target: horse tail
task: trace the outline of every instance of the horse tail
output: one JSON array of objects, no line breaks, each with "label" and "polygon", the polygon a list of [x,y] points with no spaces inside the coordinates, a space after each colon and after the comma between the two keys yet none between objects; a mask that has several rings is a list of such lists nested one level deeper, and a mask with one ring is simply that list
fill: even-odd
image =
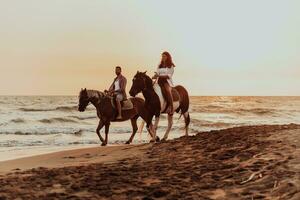
[{"label": "horse tail", "polygon": [[177,86],[175,86],[175,88],[178,92],[180,96],[180,104],[176,111],[178,114],[180,110],[181,111],[181,115],[187,112],[189,108],[189,96],[187,91],[183,86],[179,85]]},{"label": "horse tail", "polygon": [[188,112],[187,115],[185,118],[185,128],[187,129],[190,123],[190,115]]}]

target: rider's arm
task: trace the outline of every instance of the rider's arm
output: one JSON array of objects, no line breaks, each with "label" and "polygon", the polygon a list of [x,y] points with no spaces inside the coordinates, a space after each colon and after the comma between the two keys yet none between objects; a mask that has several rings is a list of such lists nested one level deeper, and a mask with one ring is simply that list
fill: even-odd
[{"label": "rider's arm", "polygon": [[127,80],[124,76],[122,79],[122,81],[120,81],[120,92],[125,92],[126,88]]},{"label": "rider's arm", "polygon": [[110,92],[114,91],[114,81],[109,88],[108,91]]},{"label": "rider's arm", "polygon": [[108,90],[109,93],[113,93],[114,91],[114,87],[115,89],[114,84],[116,79],[114,79],[114,80],[110,86]]}]

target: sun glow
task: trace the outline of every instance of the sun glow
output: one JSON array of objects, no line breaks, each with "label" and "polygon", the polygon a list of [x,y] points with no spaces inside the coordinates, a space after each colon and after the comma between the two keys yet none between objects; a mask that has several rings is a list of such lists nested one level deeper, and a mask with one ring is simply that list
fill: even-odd
[{"label": "sun glow", "polygon": [[85,87],[102,90],[108,87],[114,76],[114,68],[117,64],[122,66],[125,75],[129,81],[137,70],[153,73],[159,61],[161,51],[168,50],[173,55],[174,61],[177,66],[174,77],[175,83],[183,85],[189,89],[191,95],[300,95],[300,75],[299,68],[300,60],[298,55],[300,51],[300,2],[295,0],[278,1],[270,0],[239,1],[239,0],[215,1],[156,1],[85,1],[81,0],[67,1],[52,1],[42,2],[37,0],[19,1],[3,1],[0,11],[0,23],[1,27],[0,36],[0,66],[2,77],[0,81],[0,95],[32,95],[45,94],[70,95],[77,94],[80,88]]}]

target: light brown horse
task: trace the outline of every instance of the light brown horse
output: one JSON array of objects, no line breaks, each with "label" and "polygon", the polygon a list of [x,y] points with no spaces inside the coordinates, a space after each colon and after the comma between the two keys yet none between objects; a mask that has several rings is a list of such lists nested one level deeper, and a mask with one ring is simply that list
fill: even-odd
[{"label": "light brown horse", "polygon": [[[102,144],[100,145],[105,146],[108,141],[108,137],[110,122],[119,122],[124,121],[131,120],[131,123],[133,131],[129,139],[125,144],[130,144],[132,141],[138,129],[137,124],[137,118],[142,117],[147,123],[147,129],[150,135],[153,137],[153,133],[151,132],[152,126],[151,121],[147,120],[149,115],[147,110],[145,107],[145,102],[143,99],[135,97],[130,99],[133,105],[133,109],[122,110],[122,119],[116,121],[116,110],[112,104],[112,97],[105,94],[105,93],[95,90],[88,90],[85,88],[80,91],[79,96],[79,102],[78,109],[80,112],[84,112],[89,103],[93,104],[97,111],[97,115],[100,120],[97,128],[96,132]],[[100,131],[103,127],[105,125],[105,141],[100,133]]]},{"label": "light brown horse", "polygon": [[[145,106],[148,111],[149,116],[147,118],[149,123],[155,115],[155,122],[153,132],[154,133],[153,138],[156,138],[156,132],[158,125],[159,121],[159,117],[161,113],[165,113],[167,104],[163,97],[161,89],[159,85],[153,82],[151,78],[144,72],[137,72],[133,79],[133,83],[131,88],[129,92],[131,96],[135,97],[138,93],[142,92],[145,99]],[[188,127],[190,122],[190,118],[188,110],[189,108],[189,97],[188,93],[185,88],[179,85],[180,86],[176,86],[172,89],[172,93],[174,101],[173,107],[176,112],[184,116],[185,124],[185,135],[188,136]],[[173,115],[168,114],[168,127],[162,140],[167,140],[168,136],[173,124]]]}]

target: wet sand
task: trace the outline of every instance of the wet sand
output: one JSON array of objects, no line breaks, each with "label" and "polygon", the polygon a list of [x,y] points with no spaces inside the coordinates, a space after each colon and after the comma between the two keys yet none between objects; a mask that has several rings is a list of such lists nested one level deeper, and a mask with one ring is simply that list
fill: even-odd
[{"label": "wet sand", "polygon": [[133,156],[139,156],[143,153],[143,149],[147,148],[151,144],[141,144],[139,145],[119,145],[100,147],[93,147],[68,150],[45,154],[28,157],[21,158],[5,161],[0,162],[0,175],[6,174],[10,172],[18,171],[22,171],[40,167],[49,168],[55,168],[71,166],[86,165],[93,163],[112,163],[117,161],[121,159],[129,158]]},{"label": "wet sand", "polygon": [[173,199],[300,199],[300,125],[284,125],[246,126],[226,129],[218,131],[202,132],[194,136],[180,138],[162,143],[137,145],[88,148],[54,153],[8,161],[0,162],[0,199],[14,199],[18,197],[26,199]]}]

